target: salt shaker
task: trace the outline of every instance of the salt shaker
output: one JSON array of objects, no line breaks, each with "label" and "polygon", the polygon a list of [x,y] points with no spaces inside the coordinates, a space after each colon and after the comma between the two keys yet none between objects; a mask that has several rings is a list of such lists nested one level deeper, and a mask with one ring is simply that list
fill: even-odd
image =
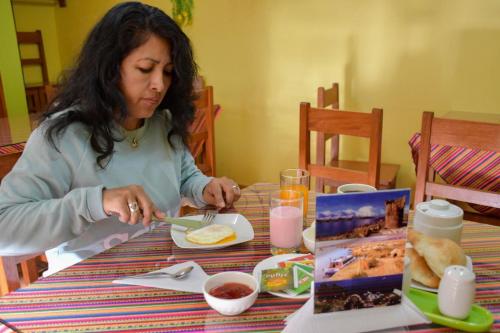
[{"label": "salt shaker", "polygon": [[441,313],[446,316],[458,319],[464,319],[468,316],[475,298],[475,274],[464,266],[453,265],[446,268],[439,285],[438,294],[438,305]]}]

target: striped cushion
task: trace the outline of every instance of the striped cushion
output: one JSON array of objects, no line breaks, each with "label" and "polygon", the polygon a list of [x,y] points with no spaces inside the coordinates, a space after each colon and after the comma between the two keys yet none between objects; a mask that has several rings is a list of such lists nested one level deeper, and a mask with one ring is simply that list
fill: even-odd
[{"label": "striped cushion", "polygon": [[[431,147],[430,165],[444,181],[449,184],[496,192],[500,192],[500,153],[496,152],[471,149],[462,147],[448,146],[434,144]],[[418,153],[420,145],[421,137],[420,133],[415,133],[409,141],[415,166],[418,164]],[[500,209],[472,204],[469,204],[472,208],[481,213],[500,217]]]},{"label": "striped cushion", "polygon": [[15,153],[22,152],[24,148],[25,144],[26,143],[19,143],[15,144],[9,144],[11,145],[0,146],[0,156],[2,155],[6,155]]}]

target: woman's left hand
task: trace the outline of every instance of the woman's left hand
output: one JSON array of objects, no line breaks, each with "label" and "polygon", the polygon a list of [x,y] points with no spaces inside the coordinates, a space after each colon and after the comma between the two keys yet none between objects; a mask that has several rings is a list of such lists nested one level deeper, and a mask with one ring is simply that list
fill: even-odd
[{"label": "woman's left hand", "polygon": [[219,209],[231,207],[233,203],[239,199],[241,195],[239,186],[236,182],[226,177],[222,177],[220,178],[213,178],[205,187],[203,191],[203,197],[207,204],[214,205]]}]

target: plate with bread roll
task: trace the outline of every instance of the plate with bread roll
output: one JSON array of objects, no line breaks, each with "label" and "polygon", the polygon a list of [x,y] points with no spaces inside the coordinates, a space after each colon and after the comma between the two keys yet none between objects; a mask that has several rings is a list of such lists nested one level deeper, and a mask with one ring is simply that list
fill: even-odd
[{"label": "plate with bread roll", "polygon": [[410,260],[410,269],[412,281],[412,287],[433,292],[437,292],[441,278],[446,268],[452,265],[459,265],[467,267],[471,271],[473,270],[471,258],[465,255],[463,249],[456,243],[450,239],[430,237],[412,229],[408,229],[408,240],[411,246],[406,248],[406,255]]},{"label": "plate with bread roll", "polygon": [[[207,226],[197,229],[192,230],[181,227],[174,226],[170,229],[172,239],[177,246],[181,248],[194,249],[215,249],[222,248],[250,241],[254,238],[254,231],[252,226],[248,220],[241,214],[217,214],[213,222]],[[202,221],[203,215],[196,215],[194,216],[189,216],[189,219]]]}]

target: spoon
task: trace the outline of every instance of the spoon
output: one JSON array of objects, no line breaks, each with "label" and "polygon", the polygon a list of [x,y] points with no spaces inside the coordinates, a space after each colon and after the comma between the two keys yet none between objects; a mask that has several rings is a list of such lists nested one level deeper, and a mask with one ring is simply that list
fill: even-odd
[{"label": "spoon", "polygon": [[187,277],[194,267],[193,266],[189,266],[184,268],[183,268],[174,273],[163,272],[163,271],[148,273],[147,274],[128,277],[129,278],[151,278],[164,277],[168,277],[179,280],[184,278]]}]

